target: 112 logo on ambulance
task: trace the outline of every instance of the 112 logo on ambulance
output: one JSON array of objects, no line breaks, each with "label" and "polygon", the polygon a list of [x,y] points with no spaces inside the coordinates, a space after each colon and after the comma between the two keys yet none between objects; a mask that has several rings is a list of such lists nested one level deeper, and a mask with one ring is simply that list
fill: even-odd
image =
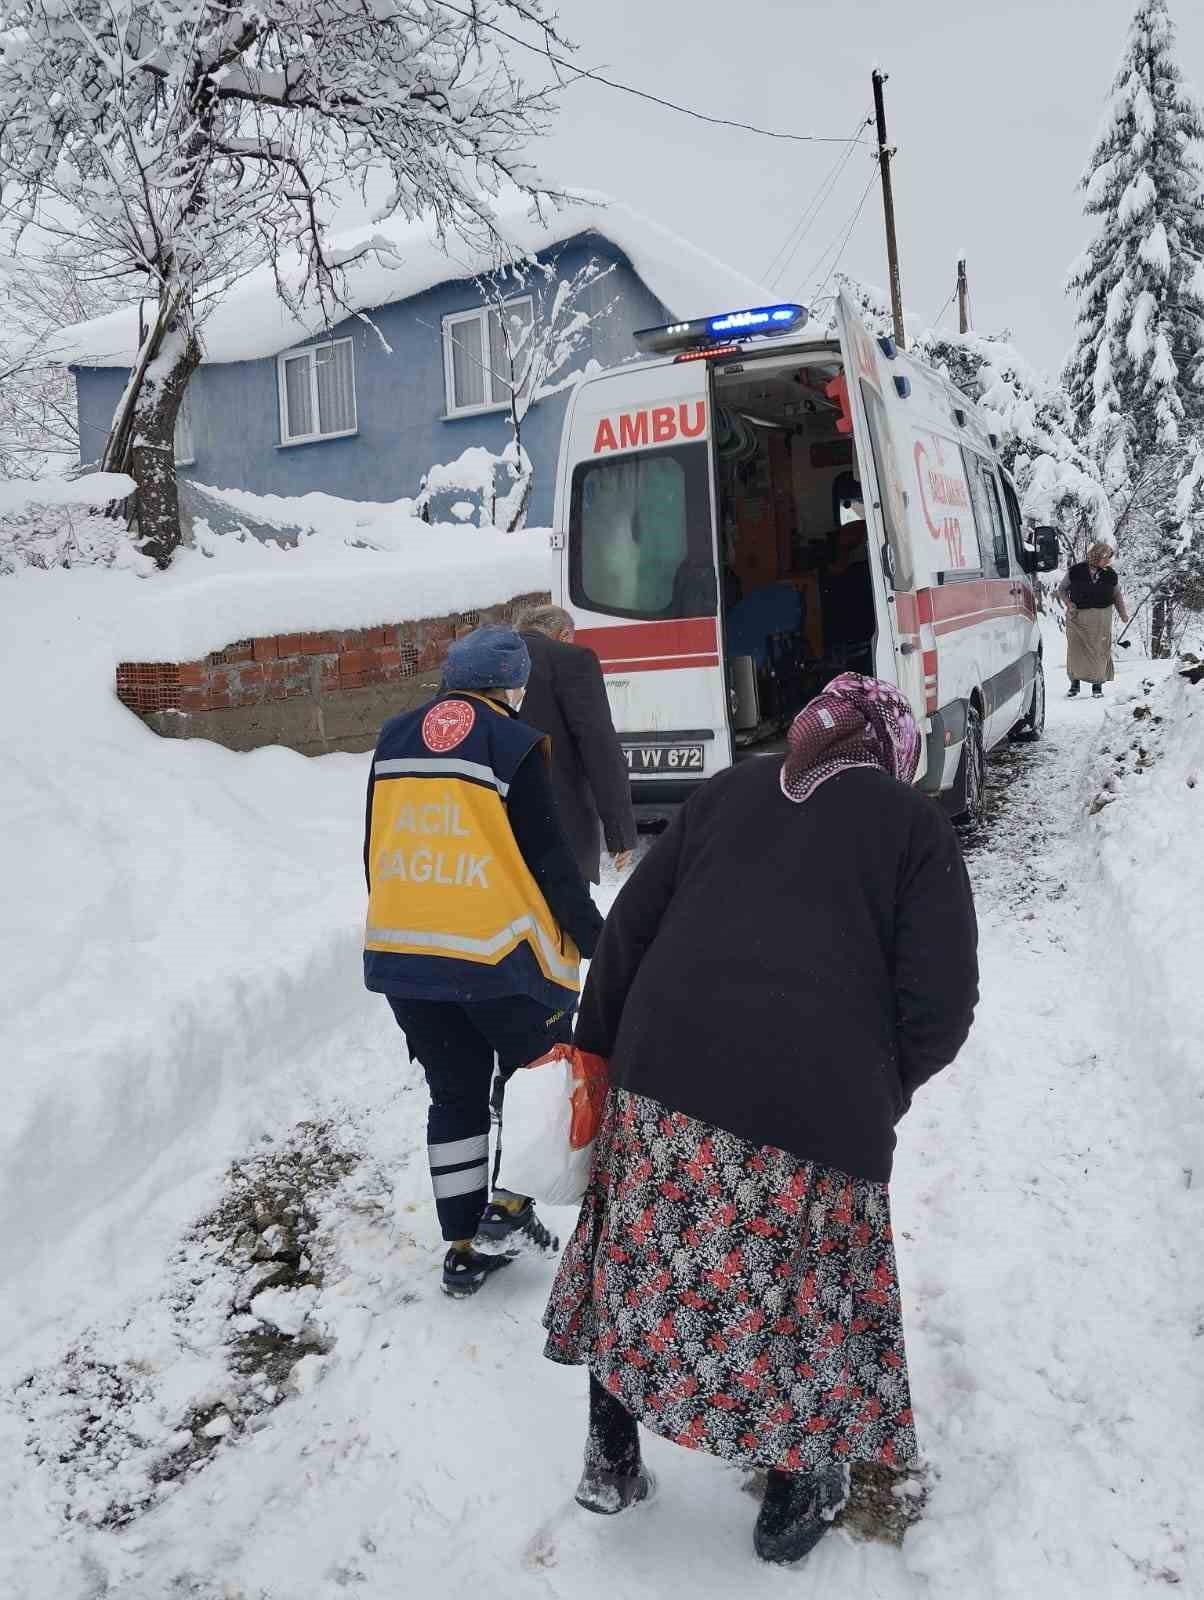
[{"label": "112 logo on ambulance", "polygon": [[915,442],[914,458],[922,512],[932,539],[945,541],[950,570],[967,568],[962,519],[970,510],[970,497],[960,460],[960,453],[946,447],[938,434],[928,434]]}]

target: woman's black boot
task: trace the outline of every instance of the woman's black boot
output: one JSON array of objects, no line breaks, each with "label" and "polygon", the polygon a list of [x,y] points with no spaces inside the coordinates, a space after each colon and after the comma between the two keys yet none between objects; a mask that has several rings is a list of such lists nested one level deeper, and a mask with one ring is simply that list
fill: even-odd
[{"label": "woman's black boot", "polygon": [[848,1468],[835,1466],[814,1472],[788,1473],[774,1469],[769,1472],[765,1497],[754,1531],[754,1547],[760,1559],[777,1564],[790,1564],[806,1556],[830,1528],[832,1520],[848,1500]]},{"label": "woman's black boot", "polygon": [[591,1373],[589,1386],[590,1416],[584,1470],[575,1495],[577,1504],[592,1512],[607,1515],[615,1514],[647,1498],[652,1488],[652,1479],[642,1464],[637,1422]]}]

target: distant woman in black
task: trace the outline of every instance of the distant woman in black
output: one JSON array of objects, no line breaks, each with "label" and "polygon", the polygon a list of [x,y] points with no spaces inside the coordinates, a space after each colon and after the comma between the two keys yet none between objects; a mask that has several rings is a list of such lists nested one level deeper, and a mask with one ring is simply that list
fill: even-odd
[{"label": "distant woman in black", "polygon": [[1106,542],[1097,542],[1089,548],[1086,560],[1070,568],[1058,591],[1067,608],[1067,672],[1070,679],[1070,697],[1078,697],[1082,681],[1091,682],[1094,697],[1102,697],[1102,683],[1112,681],[1115,675],[1112,651],[1112,615],[1114,610],[1126,624],[1130,617],[1118,577],[1111,564],[1116,550]]},{"label": "distant woman in black", "polygon": [[562,1260],[546,1319],[549,1358],[590,1369],[590,1426],[578,1502],[591,1511],[618,1512],[648,1494],[636,1424],[743,1468],[769,1469],[754,1546],[770,1562],[796,1561],[819,1539],[846,1496],[852,1462],[905,1467],[917,1456],[887,1190],[898,1123],[918,1087],[953,1060],[968,1034],[977,995],[976,925],[970,889],[953,828],[932,801],[912,788],[921,741],[906,699],[888,684],[845,673],[794,720],[784,763],[765,756],[721,773],[692,797],[617,898],[596,951],[576,1026],[576,1045],[610,1061],[611,1093],[579,1222]]}]

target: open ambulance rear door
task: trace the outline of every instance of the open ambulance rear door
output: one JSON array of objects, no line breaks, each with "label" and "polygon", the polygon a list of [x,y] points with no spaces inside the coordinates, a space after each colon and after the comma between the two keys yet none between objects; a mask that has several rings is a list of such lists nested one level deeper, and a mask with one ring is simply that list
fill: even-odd
[{"label": "open ambulance rear door", "polygon": [[731,764],[726,680],[722,652],[715,525],[712,404],[707,360],[678,359],[626,366],[585,381],[572,394],[565,420],[557,494],[557,528],[566,533],[561,595],[577,624],[577,642],[594,650],[602,662],[612,714],[631,772],[634,798],[639,804],[676,803],[702,780]]},{"label": "open ambulance rear door", "polygon": [[[878,340],[868,331],[852,298],[842,289],[837,302],[837,327],[843,359],[843,430],[853,433],[869,533],[869,552],[879,624],[875,668],[877,677],[896,684],[907,697],[921,729],[926,729],[931,711],[936,710],[936,649],[930,619],[920,617],[904,475],[901,469],[908,440],[899,436],[896,410],[900,397],[894,380],[910,381],[901,374],[893,340]],[[926,776],[922,768],[920,776],[926,787],[941,781],[939,771]]]}]

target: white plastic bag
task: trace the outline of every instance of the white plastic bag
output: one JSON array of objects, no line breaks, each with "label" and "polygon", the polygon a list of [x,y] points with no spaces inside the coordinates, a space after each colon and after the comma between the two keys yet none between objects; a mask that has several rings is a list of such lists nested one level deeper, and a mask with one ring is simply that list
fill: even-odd
[{"label": "white plastic bag", "polygon": [[606,1088],[605,1063],[567,1046],[557,1046],[545,1057],[513,1073],[506,1085],[502,1110],[500,1187],[550,1205],[578,1204],[586,1192]]}]

